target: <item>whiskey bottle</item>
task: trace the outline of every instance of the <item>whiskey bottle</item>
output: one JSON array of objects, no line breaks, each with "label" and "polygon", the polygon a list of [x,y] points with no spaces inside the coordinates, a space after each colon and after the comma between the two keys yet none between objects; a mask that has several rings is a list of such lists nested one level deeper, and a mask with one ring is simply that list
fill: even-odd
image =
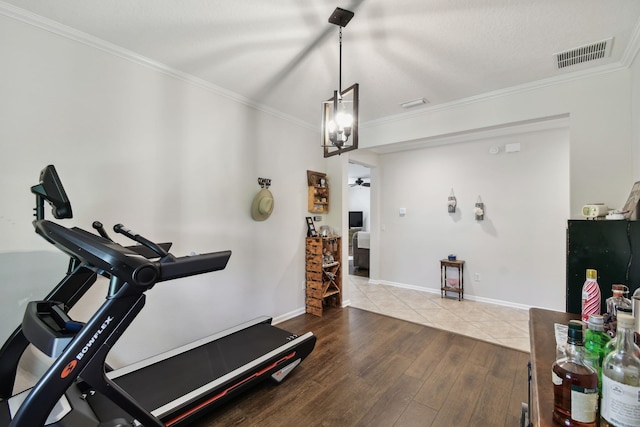
[{"label": "whiskey bottle", "polygon": [[602,368],[602,391],[601,426],[640,426],[640,359],[635,355],[634,334],[634,318],[619,311],[617,319],[616,347],[614,351],[605,357]]},{"label": "whiskey bottle", "polygon": [[553,418],[554,422],[562,426],[597,427],[596,417],[598,404],[598,376],[596,371],[585,363],[584,355],[582,322],[572,320],[569,324],[567,343],[565,350],[567,356],[556,361],[552,367],[552,376],[554,395],[554,401]]}]

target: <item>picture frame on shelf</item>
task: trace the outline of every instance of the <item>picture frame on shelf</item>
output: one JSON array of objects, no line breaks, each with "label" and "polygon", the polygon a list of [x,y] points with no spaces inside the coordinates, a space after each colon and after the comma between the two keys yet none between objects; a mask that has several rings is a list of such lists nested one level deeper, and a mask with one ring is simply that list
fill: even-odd
[{"label": "picture frame on shelf", "polygon": [[306,221],[308,230],[307,233],[307,237],[316,237],[318,236],[312,217],[306,217]]}]

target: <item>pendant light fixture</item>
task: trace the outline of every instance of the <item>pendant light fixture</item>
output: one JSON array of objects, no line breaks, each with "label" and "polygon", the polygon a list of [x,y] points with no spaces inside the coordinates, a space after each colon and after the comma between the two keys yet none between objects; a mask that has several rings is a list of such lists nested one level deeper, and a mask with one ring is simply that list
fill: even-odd
[{"label": "pendant light fixture", "polygon": [[329,18],[329,23],[339,26],[339,73],[338,90],[334,90],[333,97],[323,102],[322,133],[322,143],[325,158],[348,151],[357,149],[358,145],[358,93],[359,87],[357,83],[342,91],[342,28],[346,26],[355,13],[338,7]]}]

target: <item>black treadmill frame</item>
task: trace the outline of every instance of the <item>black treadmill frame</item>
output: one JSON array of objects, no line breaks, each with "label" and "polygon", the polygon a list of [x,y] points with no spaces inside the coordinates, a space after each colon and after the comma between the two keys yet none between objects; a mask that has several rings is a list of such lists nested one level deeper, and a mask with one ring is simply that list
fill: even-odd
[{"label": "black treadmill frame", "polygon": [[[95,282],[98,274],[110,278],[107,299],[86,324],[80,324],[80,329],[51,366],[32,389],[11,397],[20,358],[29,344],[29,338],[49,349],[50,339],[58,341],[58,334],[41,340],[42,334],[51,331],[39,310],[26,312],[23,321],[0,350],[0,419],[11,427],[26,427],[43,426],[59,402],[68,402],[51,426],[60,427],[97,424],[122,425],[134,420],[146,426],[165,426],[161,418],[167,421],[166,425],[177,426],[190,421],[205,408],[210,408],[222,402],[256,382],[270,376],[279,382],[313,350],[317,338],[310,332],[302,336],[288,335],[285,343],[210,382],[206,393],[196,396],[195,392],[176,399],[181,404],[173,410],[167,404],[151,413],[117,384],[118,373],[108,374],[107,355],[112,347],[144,306],[146,292],[158,282],[224,269],[231,254],[227,251],[177,258],[167,252],[170,244],[156,244],[117,225],[114,230],[142,244],[126,248],[112,241],[98,222],[93,225],[101,237],[78,228],[70,229],[44,219],[44,202],[50,203],[55,219],[72,218],[71,206],[54,166],[49,164],[40,174],[40,183],[30,189],[36,196],[34,229],[45,239],[70,256],[66,277],[46,296],[42,307],[54,306],[65,332],[77,330],[78,324],[65,315]],[[113,417],[100,420],[87,402],[92,394],[104,396],[127,413],[129,420]],[[289,333],[279,329],[279,343]],[[270,317],[262,323],[272,324]],[[16,412],[12,420],[9,412]],[[75,325],[70,330],[67,323]]]},{"label": "black treadmill frame", "polygon": [[170,257],[163,262],[149,260],[109,240],[77,228],[70,229],[46,220],[37,220],[33,222],[37,233],[64,252],[77,259],[88,269],[110,275],[110,295],[33,388],[11,421],[10,427],[31,427],[44,425],[49,414],[57,402],[80,376],[88,383],[146,426],[164,426],[161,422],[138,404],[128,393],[106,377],[105,368],[107,354],[144,305],[145,297],[144,293],[158,282],[189,275],[191,271],[205,272],[209,264],[218,259],[223,259],[223,263],[216,262],[214,267],[208,267],[208,272],[223,268],[231,255],[230,251],[179,258]]},{"label": "black treadmill frame", "polygon": [[31,427],[44,425],[51,411],[63,395],[69,397],[68,391],[74,388],[72,395],[78,395],[79,384],[76,380],[81,378],[83,390],[85,386],[106,397],[141,424],[147,426],[179,426],[190,422],[205,409],[211,409],[256,383],[280,372],[288,372],[313,351],[316,339],[311,332],[299,337],[292,334],[288,343],[277,347],[256,364],[248,363],[228,376],[224,375],[224,381],[199,396],[193,396],[178,407],[166,411],[154,413],[155,409],[146,409],[106,373],[106,358],[109,351],[144,306],[146,292],[158,282],[224,268],[230,256],[230,251],[176,258],[171,255],[157,261],[151,261],[111,241],[77,228],[70,229],[46,220],[34,221],[37,233],[82,263],[89,270],[110,276],[109,295],[101,307],[82,328],[27,396],[10,423],[10,427]]}]

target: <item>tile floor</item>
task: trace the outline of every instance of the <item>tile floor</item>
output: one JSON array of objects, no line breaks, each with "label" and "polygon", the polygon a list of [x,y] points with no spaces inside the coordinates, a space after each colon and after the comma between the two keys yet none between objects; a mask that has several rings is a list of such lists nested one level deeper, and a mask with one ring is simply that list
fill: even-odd
[{"label": "tile floor", "polygon": [[528,310],[508,307],[465,299],[461,301],[451,298],[441,298],[440,294],[420,291],[379,284],[370,284],[368,278],[348,275],[350,287],[349,299],[352,307],[383,314],[421,324],[458,333],[523,351],[530,352],[528,316]]}]

